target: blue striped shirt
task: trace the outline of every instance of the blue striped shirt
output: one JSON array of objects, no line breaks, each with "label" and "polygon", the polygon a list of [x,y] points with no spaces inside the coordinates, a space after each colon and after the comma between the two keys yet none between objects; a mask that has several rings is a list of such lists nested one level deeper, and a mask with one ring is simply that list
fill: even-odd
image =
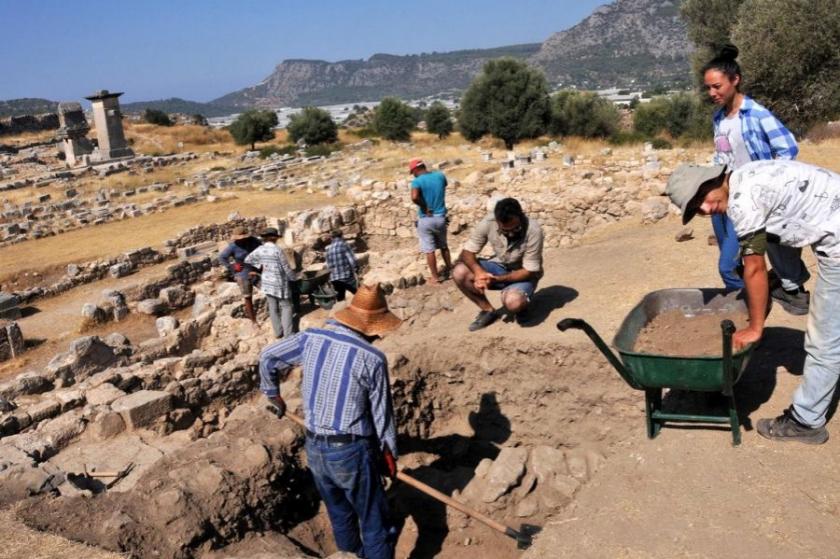
[{"label": "blue striped shirt", "polygon": [[265,347],[260,356],[260,389],[268,397],[279,395],[278,374],[298,364],[303,364],[302,395],[307,428],[317,434],[354,434],[362,436],[375,436],[397,456],[395,424],[386,357],[354,331],[333,321],[328,329],[309,329]]},{"label": "blue striped shirt", "polygon": [[330,271],[330,277],[331,281],[340,281],[351,280],[355,277],[355,273],[357,266],[356,260],[352,250],[343,238],[333,238],[330,245],[327,247],[325,258],[327,266]]},{"label": "blue striped shirt", "polygon": [[[745,95],[739,111],[743,138],[752,161],[775,159],[795,159],[799,151],[797,143],[793,135],[769,110],[752,99]],[[720,123],[725,116],[726,108],[722,108],[714,113],[713,122],[715,136],[718,135]]]}]

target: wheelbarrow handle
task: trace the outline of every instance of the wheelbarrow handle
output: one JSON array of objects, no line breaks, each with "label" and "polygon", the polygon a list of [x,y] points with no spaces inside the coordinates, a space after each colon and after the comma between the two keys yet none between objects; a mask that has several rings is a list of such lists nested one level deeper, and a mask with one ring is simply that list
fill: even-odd
[{"label": "wheelbarrow handle", "polygon": [[564,332],[569,329],[585,329],[585,327],[589,325],[582,319],[576,318],[567,318],[562,320],[557,323],[557,327],[560,331]]},{"label": "wheelbarrow handle", "polygon": [[596,331],[585,320],[578,318],[567,318],[557,322],[557,328],[561,331],[565,331],[569,329],[577,329],[581,330],[589,337],[596,347],[607,359],[625,381],[633,388],[640,390],[645,389],[635,379],[620,360]]}]

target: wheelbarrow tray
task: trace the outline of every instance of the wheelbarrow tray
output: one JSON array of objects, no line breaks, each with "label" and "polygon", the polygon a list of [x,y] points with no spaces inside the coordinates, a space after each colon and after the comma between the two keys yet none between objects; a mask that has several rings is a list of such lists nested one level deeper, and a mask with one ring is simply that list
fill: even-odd
[{"label": "wheelbarrow tray", "polygon": [[[613,343],[629,373],[639,388],[666,388],[697,391],[725,391],[727,383],[723,353],[716,356],[676,356],[655,354],[633,351],[637,339],[643,328],[658,315],[676,309],[687,315],[695,315],[705,313],[748,312],[746,302],[738,292],[726,292],[720,289],[683,288],[679,289],[665,289],[649,293],[631,310],[622,323],[614,338]],[[738,381],[749,360],[754,346],[750,345],[731,355],[732,385]]]},{"label": "wheelbarrow tray", "polygon": [[300,293],[306,295],[310,294],[317,290],[317,288],[327,282],[330,272],[326,269],[319,271],[308,271],[301,274],[299,285]]}]

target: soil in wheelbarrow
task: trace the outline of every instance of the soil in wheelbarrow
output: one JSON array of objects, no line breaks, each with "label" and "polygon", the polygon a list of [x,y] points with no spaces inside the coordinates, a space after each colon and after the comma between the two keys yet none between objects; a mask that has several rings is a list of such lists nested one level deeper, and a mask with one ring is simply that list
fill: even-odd
[{"label": "soil in wheelbarrow", "polygon": [[643,353],[672,356],[722,356],[722,337],[720,324],[722,320],[728,319],[734,322],[736,328],[741,329],[747,327],[748,317],[746,312],[733,311],[713,313],[705,313],[687,316],[680,310],[676,309],[656,315],[640,332],[635,343],[634,351]]}]

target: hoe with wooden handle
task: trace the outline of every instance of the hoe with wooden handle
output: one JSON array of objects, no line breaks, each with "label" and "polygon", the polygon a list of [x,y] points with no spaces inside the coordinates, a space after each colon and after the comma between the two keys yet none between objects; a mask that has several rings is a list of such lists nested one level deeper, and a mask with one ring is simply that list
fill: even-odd
[{"label": "hoe with wooden handle", "polygon": [[[467,506],[422,482],[402,472],[397,472],[396,478],[439,501],[479,521],[489,527],[515,540],[519,549],[527,549],[532,544],[532,537],[542,529],[537,526],[523,523],[518,531],[506,525],[502,524]],[[306,429],[303,419],[287,411],[284,415],[302,428]],[[266,407],[275,414],[277,409],[272,406]]]}]

